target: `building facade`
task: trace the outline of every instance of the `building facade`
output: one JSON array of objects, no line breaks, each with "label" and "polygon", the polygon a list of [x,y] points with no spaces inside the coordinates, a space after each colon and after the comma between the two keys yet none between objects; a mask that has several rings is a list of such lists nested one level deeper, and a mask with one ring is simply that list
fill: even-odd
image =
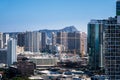
[{"label": "building facade", "polygon": [[3,64],[7,64],[7,49],[0,49],[0,64],[3,63]]},{"label": "building facade", "polygon": [[80,47],[81,51],[80,49],[81,53],[82,58],[83,57],[87,55],[87,34],[85,32],[81,32],[81,35],[80,40],[81,38],[80,42],[81,40],[80,44],[81,43]]},{"label": "building facade", "polygon": [[41,32],[41,45],[40,50],[43,51],[46,49],[46,44],[47,36],[45,32]]},{"label": "building facade", "polygon": [[104,34],[103,38],[104,50],[103,48],[104,59],[105,73],[107,76],[108,80],[120,80],[120,52],[119,54],[120,50],[120,0],[117,0],[116,3],[116,17],[114,18],[109,18],[106,23],[104,27],[104,31],[103,34]]},{"label": "building facade", "polygon": [[26,32],[25,35],[25,51],[29,51],[33,52],[33,33],[31,32]]},{"label": "building facade", "polygon": [[41,45],[41,33],[39,32],[26,32],[25,35],[25,51],[38,52],[40,51]]},{"label": "building facade", "polygon": [[73,52],[78,53],[80,53],[80,41],[81,43],[80,38],[80,32],[57,32],[56,34],[54,33],[52,37],[53,38],[52,43],[53,48],[56,46],[61,46],[61,52],[68,52],[75,53]]},{"label": "building facade", "polygon": [[0,32],[0,48],[3,48],[3,33]]},{"label": "building facade", "polygon": [[67,36],[68,46],[68,51],[72,52],[73,54],[73,52],[81,54],[80,53],[80,32],[69,32]]},{"label": "building facade", "polygon": [[35,63],[24,60],[25,61],[21,61],[17,62],[17,67],[19,71],[20,71],[23,76],[29,76],[34,75],[34,70],[36,67]]},{"label": "building facade", "polygon": [[53,32],[52,35],[52,51],[51,52],[53,53],[57,51],[55,51],[56,39],[56,33]]},{"label": "building facade", "polygon": [[41,43],[41,33],[37,32],[33,32],[33,52],[39,52],[40,51]]},{"label": "building facade", "polygon": [[117,19],[115,18],[109,18],[107,22],[104,27],[104,34],[103,38],[104,42],[103,40],[104,44],[104,48],[103,53],[104,53],[104,57],[105,61],[104,59],[105,70],[105,74],[106,74],[108,79],[111,80],[119,80],[120,78],[120,52],[119,54],[120,50],[120,24],[117,23]]},{"label": "building facade", "polygon": [[16,47],[17,44],[16,39],[12,38],[11,37],[8,41],[7,50],[7,62],[8,66],[9,66],[15,62],[17,62]]},{"label": "building facade", "polygon": [[120,50],[120,19],[119,15],[120,15],[119,13],[120,1],[118,0],[116,6],[118,10],[116,10],[116,14],[117,16],[113,18],[111,17],[105,20],[97,20],[92,22],[88,24],[88,49],[89,59],[89,63],[90,67],[92,67],[96,69],[97,69],[98,66],[103,67],[104,67],[105,71],[106,78],[109,80],[119,80],[120,78],[120,52],[119,54]]},{"label": "building facade", "polygon": [[10,37],[9,38],[9,34],[3,34],[3,48],[7,48],[7,41],[8,41]]},{"label": "building facade", "polygon": [[117,22],[117,17],[114,18],[110,17],[110,18],[105,20],[101,20],[91,21],[88,25],[88,49],[89,59],[89,63],[90,67],[94,70],[96,70],[100,68],[104,68],[105,69],[105,73],[107,77],[105,77],[109,80],[119,80],[120,78],[120,67],[119,69],[120,61],[120,53],[119,55],[120,49],[120,24],[118,23]]},{"label": "building facade", "polygon": [[25,33],[19,33],[17,36],[17,45],[21,47],[24,47],[25,45]]},{"label": "building facade", "polygon": [[66,32],[57,32],[56,39],[56,44],[58,44],[64,47],[64,51],[67,51],[68,50],[68,46],[67,37],[68,33]]},{"label": "building facade", "polygon": [[91,21],[88,25],[88,37],[87,44],[88,48],[87,46],[87,50],[89,57],[89,61],[90,69],[95,70],[97,70],[101,68],[102,66],[103,68],[103,54],[102,50],[103,44],[103,21],[101,20],[91,20]]},{"label": "building facade", "polygon": [[117,0],[116,3],[116,16],[120,16],[120,0]]}]

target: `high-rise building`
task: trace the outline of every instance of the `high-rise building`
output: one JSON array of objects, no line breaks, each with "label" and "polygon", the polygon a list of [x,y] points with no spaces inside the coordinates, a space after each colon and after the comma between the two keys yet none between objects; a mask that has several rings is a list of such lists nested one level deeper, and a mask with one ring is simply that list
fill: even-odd
[{"label": "high-rise building", "polygon": [[41,43],[41,33],[39,32],[33,32],[33,52],[39,52],[40,51]]},{"label": "high-rise building", "polygon": [[12,38],[11,37],[8,41],[7,50],[7,62],[8,66],[9,66],[15,62],[17,61],[16,50],[16,46],[17,44],[16,39]]},{"label": "high-rise building", "polygon": [[116,3],[116,16],[120,16],[120,0],[117,0]]},{"label": "high-rise building", "polygon": [[29,31],[30,32],[26,32],[25,35],[25,51],[29,51],[33,52],[33,33]]},{"label": "high-rise building", "polygon": [[47,36],[45,32],[41,32],[41,45],[40,50],[44,51],[46,48],[46,44]]},{"label": "high-rise building", "polygon": [[117,19],[117,23],[120,23],[120,0],[117,0],[116,3],[116,13]]},{"label": "high-rise building", "polygon": [[92,69],[96,70],[100,68],[103,68],[104,66],[106,77],[107,75],[108,80],[119,80],[120,78],[120,67],[119,69],[120,61],[120,53],[119,55],[120,49],[120,24],[117,23],[117,19],[116,17],[114,18],[110,18],[107,20],[99,20],[91,21],[88,25],[88,48],[89,60],[89,64]]},{"label": "high-rise building", "polygon": [[3,48],[3,33],[0,32],[0,48]]},{"label": "high-rise building", "polygon": [[[73,53],[75,52],[75,53],[80,53],[80,32],[57,32],[57,34],[56,35],[54,33],[53,38],[56,38],[56,40],[55,39],[53,39],[54,40],[53,42],[53,45],[60,45],[62,49],[62,51],[72,52]],[[55,41],[55,42],[54,41]]]},{"label": "high-rise building", "polygon": [[[39,52],[41,45],[41,34],[38,32],[26,32],[25,35],[25,51],[38,52]],[[44,43],[44,42],[43,41],[43,43]]]},{"label": "high-rise building", "polygon": [[19,33],[17,36],[17,45],[21,47],[24,47],[25,45],[25,33]]},{"label": "high-rise building", "polygon": [[117,0],[116,3],[116,17],[114,18],[109,18],[107,21],[107,22],[104,27],[104,30],[103,35],[104,33],[103,40],[103,44],[104,44],[103,46],[104,50],[103,48],[104,59],[105,73],[108,79],[111,80],[120,80],[120,53],[119,55],[120,49],[120,0]]},{"label": "high-rise building", "polygon": [[9,34],[3,34],[3,48],[7,48],[7,42],[9,38]]},{"label": "high-rise building", "polygon": [[55,48],[56,42],[56,35],[53,31],[52,36],[52,52],[55,52]]},{"label": "high-rise building", "polygon": [[68,45],[67,43],[68,47],[68,51],[71,51],[73,54],[73,52],[81,54],[80,53],[80,32],[69,32],[67,36]]},{"label": "high-rise building", "polygon": [[69,33],[65,32],[57,32],[56,37],[56,44],[58,44],[64,47],[65,49],[64,48],[65,51],[69,49],[68,48],[67,35]]},{"label": "high-rise building", "polygon": [[105,73],[108,79],[111,80],[119,80],[120,78],[120,24],[117,24],[117,19],[115,18],[109,18],[107,21],[106,25],[105,23],[103,34],[104,34],[103,39],[103,49],[104,59]]},{"label": "high-rise building", "polygon": [[[116,5],[116,17],[114,18],[110,17],[109,19],[103,20],[98,20],[93,23],[89,23],[88,28],[88,50],[89,56],[90,66],[97,66],[95,65],[97,62],[97,65],[100,64],[101,61],[103,62],[103,66],[105,70],[105,73],[107,77],[105,77],[109,80],[120,80],[120,0],[117,0]],[[100,56],[96,53],[98,52],[100,55]],[[102,61],[97,60],[99,59]],[[102,33],[99,33],[100,32]]]},{"label": "high-rise building", "polygon": [[7,64],[7,49],[0,49],[0,65],[2,63]]},{"label": "high-rise building", "polygon": [[81,38],[80,36],[81,41],[80,39],[81,43],[80,47],[81,51],[80,49],[81,53],[81,56],[84,57],[86,55],[87,51],[87,34],[85,32],[81,32]]},{"label": "high-rise building", "polygon": [[91,20],[91,22],[89,22],[88,27],[88,35],[87,46],[87,50],[89,57],[89,64],[91,69],[94,70],[98,70],[98,69],[103,67],[103,54],[102,50],[103,44],[103,22],[105,21],[99,20]]}]

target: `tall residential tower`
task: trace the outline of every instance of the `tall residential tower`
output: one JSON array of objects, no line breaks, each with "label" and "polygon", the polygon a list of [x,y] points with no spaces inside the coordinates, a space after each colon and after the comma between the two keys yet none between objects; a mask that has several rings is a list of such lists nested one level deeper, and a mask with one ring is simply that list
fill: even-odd
[{"label": "tall residential tower", "polygon": [[40,36],[41,38],[40,32],[29,32],[31,31],[25,33],[25,51],[38,52],[39,52],[41,45],[41,40]]},{"label": "tall residential tower", "polygon": [[7,62],[8,66],[9,66],[15,62],[17,61],[16,50],[16,46],[17,44],[16,39],[12,38],[11,37],[8,41],[7,50]]},{"label": "tall residential tower", "polygon": [[0,32],[0,48],[3,48],[3,33]]}]

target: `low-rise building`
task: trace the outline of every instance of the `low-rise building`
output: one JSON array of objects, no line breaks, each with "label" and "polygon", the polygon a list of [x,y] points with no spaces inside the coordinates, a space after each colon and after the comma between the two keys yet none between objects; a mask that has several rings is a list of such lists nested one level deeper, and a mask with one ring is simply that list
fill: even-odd
[{"label": "low-rise building", "polygon": [[21,61],[21,57],[22,59],[24,57],[25,59],[25,57],[28,58],[28,59],[36,64],[36,68],[47,68],[52,66],[56,66],[58,61],[58,58],[51,54],[43,53],[26,53],[24,54],[19,54],[18,57],[18,61]]},{"label": "low-rise building", "polygon": [[34,63],[27,60],[22,59],[24,60],[22,61],[17,62],[17,67],[19,71],[20,71],[22,75],[27,76],[34,75],[34,70],[36,67]]},{"label": "low-rise building", "polygon": [[31,62],[32,61],[35,63],[37,68],[41,68],[45,67],[43,68],[47,67],[56,66],[57,64],[57,58],[52,57],[48,56],[50,57],[33,57],[29,58]]}]

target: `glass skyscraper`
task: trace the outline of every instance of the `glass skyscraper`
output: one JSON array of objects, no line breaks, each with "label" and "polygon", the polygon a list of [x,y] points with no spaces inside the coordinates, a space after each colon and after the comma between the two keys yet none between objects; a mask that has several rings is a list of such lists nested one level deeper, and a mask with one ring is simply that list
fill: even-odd
[{"label": "glass skyscraper", "polygon": [[103,29],[102,31],[103,25],[103,24],[101,20],[91,20],[91,21],[88,25],[88,37],[87,44],[88,48],[87,46],[87,50],[89,57],[89,61],[90,69],[95,70],[97,70],[103,67],[103,61],[102,46],[103,45],[102,40],[103,34],[102,33]]},{"label": "glass skyscraper", "polygon": [[120,16],[120,0],[117,0],[116,5],[116,15],[119,16]]}]

